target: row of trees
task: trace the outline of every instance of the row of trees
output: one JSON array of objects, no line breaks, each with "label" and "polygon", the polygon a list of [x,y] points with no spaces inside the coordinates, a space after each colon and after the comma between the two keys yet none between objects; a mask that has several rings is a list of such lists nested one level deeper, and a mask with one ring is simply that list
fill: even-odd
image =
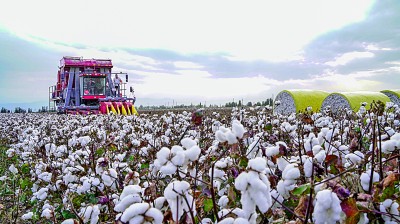
[{"label": "row of trees", "polygon": [[[245,104],[240,100],[237,102],[234,101],[223,104],[218,105],[216,104],[211,104],[207,107],[212,107],[216,108],[221,107],[240,107],[247,106],[245,107],[260,106],[272,106],[273,104],[273,98],[269,98],[264,101],[258,102],[248,102]],[[200,103],[196,105],[192,104],[188,105],[181,104],[181,105],[168,106],[164,105],[156,106],[145,106],[141,105],[137,108],[140,110],[147,109],[158,109],[179,108],[192,108],[196,107],[197,108],[206,107],[208,106],[204,104]],[[34,113],[33,109],[32,108],[28,108],[27,110],[20,107],[16,107],[13,112],[14,113]],[[45,113],[43,112],[49,112],[48,107],[46,106],[42,106],[42,108],[41,108],[34,112]],[[0,113],[11,113],[12,111],[3,107],[2,107],[0,111]]]}]

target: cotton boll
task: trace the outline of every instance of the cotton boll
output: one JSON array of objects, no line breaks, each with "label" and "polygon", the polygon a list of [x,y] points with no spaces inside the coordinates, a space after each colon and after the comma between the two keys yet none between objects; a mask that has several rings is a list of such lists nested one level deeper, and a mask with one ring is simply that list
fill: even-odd
[{"label": "cotton boll", "polygon": [[325,161],[326,155],[326,154],[325,150],[322,150],[318,152],[314,157],[320,164]]},{"label": "cotton boll", "polygon": [[41,214],[41,217],[43,217],[47,219],[50,219],[53,215],[53,211],[48,208],[47,208],[43,210]]},{"label": "cotton boll", "polygon": [[258,158],[252,159],[248,162],[248,167],[259,172],[263,172],[266,168],[266,160],[260,157],[256,157]]},{"label": "cotton boll", "polygon": [[346,155],[345,154],[345,158],[353,164],[359,164],[362,160],[364,157],[363,153],[362,153],[359,151],[355,151],[354,153],[350,153]]},{"label": "cotton boll", "polygon": [[[362,187],[365,191],[369,191],[369,186],[371,170],[367,170],[367,171],[361,174],[360,178]],[[379,179],[380,177],[378,173],[374,171],[373,174],[373,178],[372,182],[379,182]]]},{"label": "cotton boll", "polygon": [[[390,214],[394,216],[399,216],[399,213],[398,209],[399,205],[398,203],[390,199],[386,199],[385,201],[381,203],[380,208],[380,212],[382,212]],[[382,215],[382,217],[385,222],[385,223],[389,223],[392,224],[397,223],[396,219],[393,218],[389,215]]]},{"label": "cotton boll", "polygon": [[198,158],[201,152],[201,150],[198,145],[193,145],[193,146],[186,150],[185,153],[185,157],[191,161],[196,161]]},{"label": "cotton boll", "polygon": [[223,196],[219,199],[218,204],[221,208],[226,208],[226,206],[227,206],[229,202],[229,198],[225,195]]},{"label": "cotton boll", "polygon": [[267,156],[271,157],[279,154],[279,147],[277,146],[270,146],[272,147],[267,147],[265,151],[266,155]]},{"label": "cotton boll", "polygon": [[184,138],[181,140],[181,144],[184,148],[188,149],[197,144],[195,140],[193,140],[190,138]]},{"label": "cotton boll", "polygon": [[235,136],[240,139],[241,139],[246,131],[243,126],[238,120],[234,120],[232,123],[232,131]]},{"label": "cotton boll", "polygon": [[18,173],[18,169],[13,165],[15,164],[11,164],[9,168],[9,171],[14,174],[17,174]]},{"label": "cotton boll", "polygon": [[312,159],[311,158],[307,158],[306,160],[305,158],[304,167],[304,172],[306,177],[311,177],[312,173],[313,167]]},{"label": "cotton boll", "polygon": [[[125,210],[120,218],[121,221],[123,222],[127,222],[136,216],[141,215],[139,214],[144,214],[150,207],[148,203],[138,203],[130,205],[126,210]],[[143,218],[144,220],[144,217]]]},{"label": "cotton boll", "polygon": [[316,196],[314,209],[313,216],[314,222],[317,224],[328,224],[332,223],[333,224],[340,220],[340,215],[342,211],[340,204],[340,201],[336,194],[334,193],[330,190],[323,190],[318,192]]},{"label": "cotton boll", "polygon": [[171,162],[176,166],[182,166],[184,164],[185,160],[185,155],[183,150],[181,151],[176,152],[175,156],[171,159]]},{"label": "cotton boll", "polygon": [[33,212],[29,212],[25,214],[20,217],[24,220],[28,220],[32,219],[33,215]]},{"label": "cotton boll", "polygon": [[389,140],[382,142],[382,152],[386,154],[392,153],[394,151],[398,141],[394,140]]},{"label": "cotton boll", "polygon": [[155,208],[150,208],[150,210],[149,208],[145,214],[146,217],[151,217],[153,219],[153,223],[156,224],[161,224],[163,221],[163,217],[164,219],[163,213],[159,210]]},{"label": "cotton boll", "polygon": [[155,199],[154,203],[154,207],[160,210],[162,209],[166,200],[166,198],[164,197],[159,197]]},{"label": "cotton boll", "polygon": [[166,147],[164,147],[160,149],[161,150],[156,153],[157,159],[161,165],[165,164],[168,160],[169,154],[170,156],[170,150]]},{"label": "cotton boll", "polygon": [[168,162],[163,166],[161,167],[160,171],[165,175],[170,175],[174,174],[177,170],[177,166],[175,166],[172,162]]},{"label": "cotton boll", "polygon": [[230,131],[226,133],[225,134],[226,138],[228,142],[228,144],[234,144],[238,142],[237,137]]},{"label": "cotton boll", "polygon": [[277,163],[279,171],[280,169],[282,172],[289,163],[287,160],[282,157],[278,157],[280,158],[277,158]]},{"label": "cotton boll", "polygon": [[215,133],[215,139],[222,143],[227,141],[227,137],[226,137],[224,132],[221,130],[217,130]]}]

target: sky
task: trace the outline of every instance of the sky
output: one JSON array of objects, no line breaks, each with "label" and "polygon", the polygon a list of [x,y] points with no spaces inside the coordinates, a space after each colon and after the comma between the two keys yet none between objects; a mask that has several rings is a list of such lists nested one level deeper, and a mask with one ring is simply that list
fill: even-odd
[{"label": "sky", "polygon": [[258,1],[210,0],[128,1],[76,0],[62,1],[46,0],[30,1],[15,0],[3,5],[0,20],[0,107],[28,106],[35,108],[48,105],[48,87],[56,84],[56,76],[60,59],[64,56],[77,56],[85,58],[105,58],[113,60],[113,72],[127,72],[129,76],[128,86],[134,87],[138,105],[163,105],[200,103],[219,104],[232,101],[257,102],[277,95],[280,91],[288,89],[314,89],[332,92],[355,91],[379,91],[387,89],[400,89],[400,0],[302,0]]}]

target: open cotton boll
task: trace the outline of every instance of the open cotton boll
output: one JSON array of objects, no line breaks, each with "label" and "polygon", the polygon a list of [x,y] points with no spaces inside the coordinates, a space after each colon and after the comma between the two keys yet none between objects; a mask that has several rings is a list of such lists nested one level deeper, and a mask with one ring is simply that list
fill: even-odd
[{"label": "open cotton boll", "polygon": [[185,153],[185,157],[191,161],[196,161],[198,158],[201,152],[201,150],[198,145],[193,145],[193,146],[186,150]]},{"label": "open cotton boll", "polygon": [[340,201],[336,194],[330,190],[326,189],[326,190],[319,191],[316,196],[314,210],[313,215],[314,223],[319,224],[334,224],[338,221],[340,220],[340,215],[342,211],[340,204]]},{"label": "open cotton boll", "polygon": [[182,149],[182,151],[177,151],[173,157],[172,156],[171,162],[176,166],[182,166],[184,164],[185,160],[185,153]]},{"label": "open cotton boll", "polygon": [[122,199],[129,195],[138,194],[140,194],[142,192],[142,188],[138,185],[127,185],[129,186],[125,186],[120,196],[120,199]]},{"label": "open cotton boll", "polygon": [[147,203],[137,203],[129,206],[123,213],[120,218],[121,221],[125,223],[129,221],[136,216],[143,214],[150,208],[150,205]]},{"label": "open cotton boll", "polygon": [[[361,174],[360,179],[362,187],[365,191],[369,191],[369,186],[371,170],[367,170],[367,171]],[[379,182],[379,179],[380,177],[378,173],[374,171],[373,174],[373,178],[372,182]]]},{"label": "open cotton boll", "polygon": [[165,175],[171,175],[175,173],[177,169],[177,165],[176,167],[172,162],[168,161],[165,165],[160,168],[160,171]]},{"label": "open cotton boll", "polygon": [[297,164],[290,164],[286,166],[282,174],[282,178],[285,179],[298,179],[300,176],[300,172],[298,168],[297,169]]},{"label": "open cotton boll", "polygon": [[165,164],[168,160],[168,158],[170,154],[170,150],[166,147],[163,147],[157,152],[156,157],[157,155],[157,159],[161,165]]},{"label": "open cotton boll", "polygon": [[155,208],[150,208],[150,210],[149,208],[145,214],[145,216],[153,219],[152,223],[157,224],[161,224],[163,221],[163,217],[164,219],[163,213],[159,210]]},{"label": "open cotton boll", "polygon": [[84,137],[80,137],[76,140],[82,145],[80,146],[86,146],[91,140],[90,136],[82,136]]},{"label": "open cotton boll", "polygon": [[278,157],[280,158],[277,158],[277,163],[279,171],[280,169],[282,172],[289,163],[287,160],[282,157]]},{"label": "open cotton boll", "polygon": [[362,153],[359,151],[355,151],[354,153],[350,153],[346,155],[345,154],[345,158],[353,164],[359,164],[362,160],[364,157],[363,153]]},{"label": "open cotton boll", "polygon": [[226,208],[226,206],[227,206],[229,202],[229,198],[225,195],[223,195],[218,201],[218,206],[221,208]]},{"label": "open cotton boll", "polygon": [[53,215],[51,214],[53,214],[52,210],[51,210],[48,208],[47,208],[43,210],[41,214],[41,217],[43,217],[47,219],[50,219]]},{"label": "open cotton boll", "polygon": [[228,144],[234,144],[238,142],[237,137],[230,131],[228,132],[226,132],[225,135],[228,142]]},{"label": "open cotton boll", "polygon": [[24,220],[28,220],[32,219],[33,215],[33,212],[29,212],[25,214],[20,217]]},{"label": "open cotton boll", "polygon": [[246,131],[242,124],[238,120],[234,120],[232,123],[232,131],[235,136],[240,139],[244,137],[243,136]]},{"label": "open cotton boll", "polygon": [[13,165],[15,164],[11,164],[9,168],[9,171],[14,174],[17,174],[18,173],[18,169]]},{"label": "open cotton boll", "polygon": [[166,198],[164,197],[159,197],[155,199],[154,203],[154,207],[160,210],[164,207],[164,202],[165,204]]},{"label": "open cotton boll", "polygon": [[270,156],[271,157],[279,154],[280,150],[279,152],[279,147],[277,146],[270,146],[272,147],[267,147],[265,151],[266,155],[266,156]]},{"label": "open cotton boll", "polygon": [[306,177],[311,177],[313,168],[312,158],[306,158],[304,164],[304,172]]},{"label": "open cotton boll", "polygon": [[382,142],[382,152],[386,154],[392,153],[395,149],[398,144],[398,141],[394,140],[390,139],[392,140],[389,140]]},{"label": "open cotton boll", "polygon": [[220,129],[216,131],[215,134],[215,139],[218,141],[222,143],[227,141],[227,139],[224,132]]},{"label": "open cotton boll", "polygon": [[251,169],[255,170],[259,172],[263,172],[266,168],[266,160],[260,157],[256,157],[258,158],[252,159],[248,162],[248,167]]},{"label": "open cotton boll", "polygon": [[104,185],[109,186],[115,186],[115,182],[117,178],[117,173],[115,169],[111,168],[107,170],[109,171],[107,172],[103,172],[102,177],[101,175]]},{"label": "open cotton boll", "polygon": [[398,223],[395,218],[391,216],[391,215],[395,216],[399,216],[399,212],[398,210],[399,204],[396,202],[390,199],[386,199],[385,201],[380,204],[380,212],[391,214],[389,215],[382,215],[382,217],[386,224],[387,223],[392,224]]},{"label": "open cotton boll", "polygon": [[181,144],[184,148],[188,149],[197,144],[198,143],[194,140],[190,138],[184,138],[181,140]]}]

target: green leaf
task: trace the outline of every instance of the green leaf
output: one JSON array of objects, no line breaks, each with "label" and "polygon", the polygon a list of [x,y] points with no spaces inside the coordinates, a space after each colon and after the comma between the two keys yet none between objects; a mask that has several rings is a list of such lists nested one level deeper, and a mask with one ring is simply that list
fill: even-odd
[{"label": "green leaf", "polygon": [[20,182],[21,189],[23,190],[27,188],[31,185],[31,181],[29,179],[25,178],[23,179],[21,179]]},{"label": "green leaf", "polygon": [[100,157],[104,155],[105,153],[105,149],[103,148],[98,148],[96,151],[96,155],[100,156]]},{"label": "green leaf", "polygon": [[245,168],[247,167],[248,163],[248,159],[245,157],[241,157],[240,161],[239,162],[239,166]]},{"label": "green leaf", "polygon": [[148,169],[149,167],[149,163],[145,163],[141,164],[141,169]]},{"label": "green leaf", "polygon": [[29,164],[26,163],[22,165],[21,168],[21,172],[24,174],[28,174],[30,172],[30,168]]},{"label": "green leaf", "polygon": [[213,207],[213,203],[212,199],[208,199],[204,200],[204,210],[205,212],[209,212]]},{"label": "green leaf", "polygon": [[68,210],[63,210],[62,213],[63,218],[65,219],[76,218],[76,215],[71,212]]},{"label": "green leaf", "polygon": [[306,184],[304,184],[296,188],[292,191],[292,194],[296,195],[300,195],[309,193],[310,191],[310,184],[308,183]]},{"label": "green leaf", "polygon": [[98,203],[98,199],[97,198],[95,195],[96,194],[91,193],[89,194],[86,195],[86,196],[88,200],[91,204],[97,204]]},{"label": "green leaf", "polygon": [[271,131],[272,129],[272,124],[271,123],[267,123],[269,124],[265,125],[265,131]]}]

